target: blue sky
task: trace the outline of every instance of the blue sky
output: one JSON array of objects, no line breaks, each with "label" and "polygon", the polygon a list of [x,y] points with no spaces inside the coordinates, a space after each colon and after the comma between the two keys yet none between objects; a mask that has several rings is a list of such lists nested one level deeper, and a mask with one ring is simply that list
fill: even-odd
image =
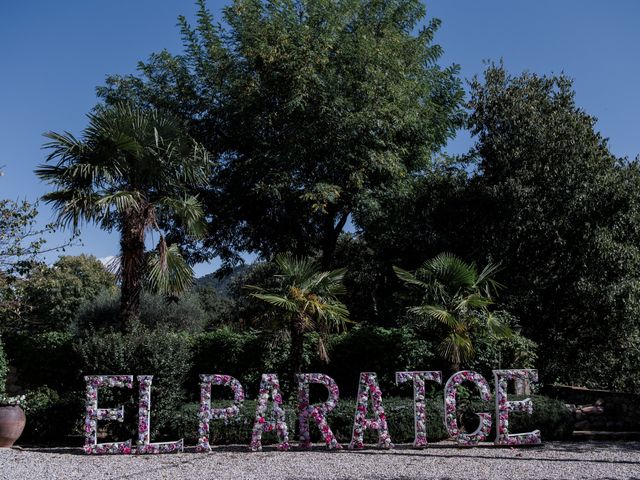
[{"label": "blue sky", "polygon": [[[33,169],[44,160],[42,133],[49,130],[80,133],[86,122],[85,115],[96,102],[95,87],[103,83],[106,73],[134,73],[138,61],[163,48],[178,54],[182,48],[175,20],[180,13],[192,18],[196,8],[192,2],[183,0],[66,0],[54,2],[43,0],[1,1],[0,7],[0,166],[4,165],[5,176],[0,179],[0,198],[35,200],[48,190],[33,174]],[[528,1],[498,0],[426,0],[428,17],[438,17],[444,22],[435,40],[444,47],[443,64],[459,63],[465,79],[482,72],[484,60],[503,60],[507,69],[514,73],[528,70],[539,73],[565,73],[574,79],[578,105],[599,119],[597,128],[608,138],[613,154],[633,158],[640,153],[640,28],[640,0],[532,0]],[[67,250],[68,254],[89,253],[101,258],[117,254],[118,238],[93,227],[86,227],[82,234],[83,244]],[[467,135],[459,135],[446,149],[453,154],[465,151],[471,143]],[[39,222],[43,224],[53,219],[51,210],[42,204]],[[209,0],[210,9],[217,15],[226,2]],[[196,274],[200,276],[215,269],[215,265],[196,266]],[[51,245],[63,240],[64,232],[49,239]]]}]

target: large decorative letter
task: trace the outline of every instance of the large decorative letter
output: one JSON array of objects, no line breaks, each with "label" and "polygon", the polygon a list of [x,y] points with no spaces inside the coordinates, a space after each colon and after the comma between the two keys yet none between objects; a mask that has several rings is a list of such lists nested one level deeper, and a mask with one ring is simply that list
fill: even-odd
[{"label": "large decorative letter", "polygon": [[[252,431],[252,435],[250,447],[252,451],[260,451],[262,448],[261,441],[262,433],[271,431],[275,429],[281,442],[277,448],[280,450],[289,450],[288,429],[286,424],[285,413],[281,406],[282,402],[278,378],[276,374],[263,374],[261,381],[254,425]],[[274,418],[267,421],[265,417],[267,410],[267,406],[270,391],[273,402],[273,412]]]},{"label": "large decorative letter", "polygon": [[[200,452],[207,452],[211,450],[209,443],[209,421],[221,419],[226,423],[232,418],[238,415],[242,404],[244,400],[244,391],[242,386],[238,380],[231,376],[227,375],[217,375],[201,374],[201,394],[199,416],[199,443],[195,449]],[[233,405],[225,408],[211,408],[211,395],[212,385],[228,387],[232,389],[234,397]]]},{"label": "large decorative letter", "polygon": [[[359,388],[357,399],[352,438],[349,447],[350,449],[357,448],[363,448],[364,440],[364,432],[368,427],[378,431],[378,446],[382,448],[393,448],[387,426],[386,418],[382,402],[382,394],[377,381],[376,374],[372,372],[364,372],[360,374]],[[371,394],[371,396],[374,419],[366,419],[368,401]]]},{"label": "large decorative letter", "polygon": [[151,387],[153,376],[151,375],[136,376],[139,383],[139,403],[138,426],[138,438],[136,454],[154,454],[169,453],[179,451],[183,451],[183,439],[172,442],[150,443],[150,420],[151,398]]},{"label": "large decorative letter", "polygon": [[491,414],[487,413],[479,413],[477,414],[480,419],[480,423],[477,429],[471,433],[466,433],[460,432],[457,421],[457,407],[456,398],[458,386],[467,381],[475,383],[479,390],[482,400],[489,401],[491,398],[489,386],[483,376],[473,371],[460,371],[451,376],[447,382],[445,388],[445,425],[448,431],[449,435],[455,438],[459,444],[467,446],[475,445],[479,442],[485,440],[489,434],[491,429]]},{"label": "large decorative letter", "polygon": [[442,383],[442,374],[438,371],[415,371],[413,372],[396,372],[396,383],[403,383],[409,381],[413,381],[414,389],[414,412],[415,430],[414,447],[425,447],[427,443],[425,400],[425,380],[434,381],[438,383]]},{"label": "large decorative letter", "polygon": [[84,451],[89,454],[105,454],[109,453],[120,454],[131,454],[131,439],[124,442],[118,442],[99,444],[97,442],[97,424],[98,420],[110,420],[122,422],[124,417],[124,408],[104,409],[98,407],[98,389],[102,387],[111,387],[132,388],[133,379],[133,375],[99,375],[95,376],[85,376],[86,388],[86,413],[84,431],[85,429],[85,442]]},{"label": "large decorative letter", "polygon": [[[341,445],[337,441],[326,420],[326,415],[336,407],[339,396],[339,390],[335,381],[330,377],[323,374],[314,373],[310,374],[297,374],[298,386],[298,409],[300,440],[300,447],[309,449],[312,445],[310,438],[309,425],[309,419],[312,418],[317,424],[325,441],[328,448],[342,449]],[[327,387],[329,393],[327,401],[320,406],[310,405],[309,394],[309,383],[318,383]]]},{"label": "large decorative letter", "polygon": [[532,400],[528,398],[520,401],[507,401],[507,381],[516,379],[536,382],[538,378],[537,371],[529,369],[520,369],[518,370],[494,370],[496,413],[497,420],[495,445],[504,445],[537,444],[542,443],[539,429],[531,432],[516,434],[509,434],[508,429],[508,422],[509,412],[526,412],[531,415],[533,408]]}]

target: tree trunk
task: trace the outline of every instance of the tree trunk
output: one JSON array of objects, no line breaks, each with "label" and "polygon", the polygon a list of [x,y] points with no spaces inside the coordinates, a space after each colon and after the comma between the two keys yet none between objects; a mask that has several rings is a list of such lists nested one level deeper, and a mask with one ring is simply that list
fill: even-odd
[{"label": "tree trunk", "polygon": [[142,289],[142,280],[144,272],[145,234],[144,218],[141,212],[132,210],[122,215],[121,236],[120,244],[121,250],[121,288],[120,319],[123,330],[128,330],[138,321],[140,312],[140,300]]},{"label": "tree trunk", "polygon": [[296,385],[297,387],[296,375],[302,372],[303,351],[304,345],[304,320],[297,316],[291,321],[291,345],[290,356],[291,366],[290,391],[292,396],[296,395]]},{"label": "tree trunk", "polygon": [[347,212],[343,212],[338,218],[337,223],[334,224],[335,218],[334,214],[328,214],[325,218],[325,222],[322,241],[322,252],[321,267],[323,271],[329,271],[331,268],[336,248],[338,238],[345,225],[349,215]]}]

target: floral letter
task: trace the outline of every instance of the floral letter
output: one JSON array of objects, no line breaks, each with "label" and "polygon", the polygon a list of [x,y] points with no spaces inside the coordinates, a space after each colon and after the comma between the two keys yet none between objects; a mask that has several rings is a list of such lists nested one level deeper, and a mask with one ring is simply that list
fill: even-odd
[{"label": "floral letter", "polygon": [[[298,401],[300,440],[300,446],[303,448],[311,448],[311,443],[309,429],[309,418],[311,418],[316,422],[329,449],[333,448],[340,449],[342,448],[335,438],[326,420],[326,415],[336,407],[339,395],[339,390],[335,381],[330,377],[325,374],[298,374]],[[320,406],[310,405],[309,396],[309,383],[318,383],[326,386],[329,392],[328,400]]]},{"label": "floral letter", "polygon": [[[262,449],[261,442],[261,438],[264,431],[268,432],[276,429],[281,442],[278,446],[278,450],[289,450],[288,431],[285,419],[285,413],[281,406],[282,402],[278,378],[276,374],[263,374],[261,381],[254,425],[252,431],[252,437],[250,447],[252,451],[259,451]],[[275,419],[267,421],[265,418],[269,393],[270,391],[273,402],[273,412]]]},{"label": "floral letter", "polygon": [[136,450],[136,454],[156,454],[183,451],[183,440],[172,442],[150,443],[150,420],[151,398],[151,387],[153,376],[151,375],[136,376],[139,383],[139,412],[138,435],[138,446]]},{"label": "floral letter", "polygon": [[[388,431],[386,419],[382,402],[382,394],[377,381],[376,374],[372,372],[364,372],[360,374],[359,387],[357,399],[352,439],[348,448],[363,448],[364,436],[365,429],[370,428],[378,431],[379,438],[378,443],[379,447],[388,449],[393,447]],[[368,400],[371,393],[372,404],[374,415],[374,420],[366,418]]]},{"label": "floral letter", "polygon": [[425,381],[427,380],[442,383],[442,376],[440,371],[417,371],[415,372],[396,372],[396,383],[402,383],[408,381],[413,381],[414,387],[414,412],[415,430],[414,447],[423,447],[427,445],[426,421],[425,404]]},{"label": "floral letter", "polygon": [[491,428],[491,414],[485,413],[481,413],[477,414],[480,419],[480,423],[477,429],[471,433],[463,433],[459,431],[456,416],[457,408],[456,401],[457,387],[464,382],[467,381],[475,383],[479,387],[481,398],[485,401],[489,401],[491,397],[489,387],[483,376],[473,371],[460,371],[451,376],[447,382],[445,388],[445,424],[449,434],[457,440],[459,444],[467,446],[475,445],[479,442],[484,440],[489,435]]},{"label": "floral letter", "polygon": [[[199,417],[199,443],[195,450],[202,452],[207,452],[211,450],[209,443],[209,424],[210,420],[222,419],[226,423],[232,418],[238,415],[240,408],[244,399],[244,392],[242,386],[238,380],[231,376],[227,375],[211,375],[201,374],[201,395]],[[231,388],[234,395],[234,404],[225,408],[211,408],[211,390],[212,384]]]},{"label": "floral letter", "polygon": [[124,409],[121,405],[118,409],[104,409],[98,407],[98,389],[101,387],[113,387],[132,388],[133,376],[129,375],[99,375],[95,376],[85,376],[86,388],[86,397],[85,438],[85,442],[84,451],[88,454],[104,454],[108,453],[131,454],[131,441],[97,444],[97,420],[113,420],[122,422],[124,417]]},{"label": "floral letter", "polygon": [[527,369],[519,370],[493,370],[494,375],[496,394],[496,414],[497,420],[495,445],[541,444],[540,430],[536,430],[532,432],[517,434],[508,434],[508,420],[509,412],[526,412],[531,415],[533,408],[533,404],[529,398],[519,401],[507,401],[507,381],[517,379],[535,381],[538,379],[537,370]]}]

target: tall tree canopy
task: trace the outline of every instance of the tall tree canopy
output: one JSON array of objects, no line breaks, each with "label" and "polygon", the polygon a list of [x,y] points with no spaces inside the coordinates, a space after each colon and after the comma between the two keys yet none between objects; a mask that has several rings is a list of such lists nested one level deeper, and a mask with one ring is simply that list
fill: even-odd
[{"label": "tall tree canopy", "polygon": [[[127,104],[119,104],[112,107],[102,107],[89,116],[89,126],[83,131],[83,138],[79,139],[68,133],[61,134],[52,132],[45,134],[51,141],[44,146],[50,151],[47,162],[36,170],[38,176],[53,186],[54,190],[43,197],[48,202],[54,204],[61,225],[71,225],[75,231],[82,221],[93,222],[107,230],[115,229],[120,232],[119,274],[121,282],[121,319],[126,326],[139,317],[141,291],[145,282],[147,287],[164,294],[173,294],[183,291],[192,282],[192,269],[184,262],[176,245],[168,245],[163,235],[162,222],[170,219],[177,223],[186,234],[197,235],[202,231],[203,212],[198,198],[187,194],[187,186],[204,184],[208,171],[211,167],[206,150],[185,134],[182,122],[169,115]],[[150,231],[160,232],[160,237],[156,251],[145,255],[146,234]]]},{"label": "tall tree canopy", "polygon": [[469,189],[469,216],[465,214],[469,249],[477,257],[502,260],[504,268],[500,279],[509,287],[505,296],[509,309],[521,319],[524,332],[540,344],[540,358],[546,381],[560,380],[566,382],[624,389],[634,388],[623,380],[637,378],[632,372],[640,357],[640,168],[638,162],[615,158],[609,151],[606,140],[595,129],[596,119],[576,106],[571,81],[565,77],[546,77],[526,73],[512,77],[500,66],[490,66],[483,77],[472,82],[470,127],[477,140],[474,152],[478,161],[478,170]]},{"label": "tall tree canopy", "polygon": [[374,204],[384,191],[404,188],[406,181],[429,166],[433,153],[439,150],[460,124],[462,91],[456,67],[441,68],[437,62],[443,50],[432,42],[440,21],[433,19],[424,25],[425,7],[417,0],[236,0],[224,10],[225,27],[220,27],[200,0],[197,25],[193,28],[181,17],[180,25],[186,51],[179,56],[162,51],[140,66],[141,76],[111,77],[99,92],[108,103],[128,98],[172,110],[186,119],[194,136],[222,159],[220,171],[203,197],[212,220],[206,245],[229,261],[243,250],[269,257],[282,250],[301,255],[321,253],[323,269],[331,264],[338,237],[351,217],[357,226],[358,212]]}]

